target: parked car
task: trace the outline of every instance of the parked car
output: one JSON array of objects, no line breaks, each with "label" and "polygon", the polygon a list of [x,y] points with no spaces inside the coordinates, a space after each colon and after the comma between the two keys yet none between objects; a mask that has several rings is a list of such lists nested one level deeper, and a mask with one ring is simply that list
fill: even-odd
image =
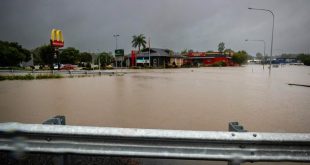
[{"label": "parked car", "polygon": [[113,69],[113,66],[112,65],[108,65],[104,68],[109,69]]},{"label": "parked car", "polygon": [[73,70],[77,67],[75,65],[69,64],[65,64],[59,69],[64,70]]},{"label": "parked car", "polygon": [[53,64],[53,67],[54,69],[58,69],[58,64]]}]

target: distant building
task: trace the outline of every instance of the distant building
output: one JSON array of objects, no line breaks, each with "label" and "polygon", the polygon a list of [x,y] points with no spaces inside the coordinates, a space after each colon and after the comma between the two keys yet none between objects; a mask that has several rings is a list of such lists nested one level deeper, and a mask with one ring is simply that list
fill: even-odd
[{"label": "distant building", "polygon": [[297,63],[301,62],[296,58],[291,58],[279,57],[281,58],[277,58],[272,61],[273,64],[286,64]]},{"label": "distant building", "polygon": [[298,58],[298,56],[301,54],[286,54],[286,53],[281,55],[275,56],[274,57],[272,61],[273,64],[302,64],[302,63]]},{"label": "distant building", "polygon": [[223,64],[224,62],[226,66],[233,66],[234,64],[231,59],[233,52],[228,53],[216,52],[189,52],[185,54],[174,54],[174,52],[168,49],[152,48],[145,48],[140,53],[136,51],[132,51],[131,54],[126,56],[127,62],[127,66],[147,67],[149,66],[153,68],[164,68],[171,67],[194,66],[211,66],[218,63]]},{"label": "distant building", "polygon": [[255,59],[248,60],[247,62],[251,64],[261,64],[262,62],[262,60],[254,58]]},{"label": "distant building", "polygon": [[178,54],[174,54],[174,52],[168,49],[152,48],[146,48],[142,50],[141,51],[140,53],[136,52],[132,52],[132,56],[131,56],[132,60],[134,58],[134,63],[131,59],[131,65],[139,66],[142,67],[146,67],[150,66],[153,68],[157,68],[176,67],[181,67],[183,64],[183,59],[184,57]]},{"label": "distant building", "polygon": [[185,55],[184,64],[191,66],[212,66],[213,64],[220,63],[224,63],[228,66],[233,66],[234,64],[231,59],[231,58],[233,54],[231,53],[213,52],[190,52]]}]

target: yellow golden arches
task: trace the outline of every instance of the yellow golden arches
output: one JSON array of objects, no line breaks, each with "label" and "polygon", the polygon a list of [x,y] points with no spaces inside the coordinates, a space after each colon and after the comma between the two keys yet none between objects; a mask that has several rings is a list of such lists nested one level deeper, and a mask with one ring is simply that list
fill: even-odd
[{"label": "yellow golden arches", "polygon": [[50,42],[51,40],[51,45],[54,47],[63,47],[64,45],[64,39],[62,33],[62,31],[57,29],[52,29],[51,33]]},{"label": "yellow golden arches", "polygon": [[51,34],[50,40],[51,39],[53,42],[56,38],[56,29],[52,29]]},{"label": "yellow golden arches", "polygon": [[56,35],[57,39],[55,40],[63,42],[63,39],[62,32],[63,31],[60,30],[56,31]]},{"label": "yellow golden arches", "polygon": [[64,37],[63,39],[62,31],[57,29],[52,29],[51,34],[51,40],[53,41],[57,41],[64,42]]}]

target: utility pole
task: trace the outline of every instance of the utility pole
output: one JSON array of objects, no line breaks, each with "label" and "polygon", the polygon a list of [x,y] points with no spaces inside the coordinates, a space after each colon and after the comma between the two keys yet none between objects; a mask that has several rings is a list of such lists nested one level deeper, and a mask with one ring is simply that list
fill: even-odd
[{"label": "utility pole", "polygon": [[99,72],[100,74],[100,64],[101,66],[100,60],[100,56],[99,49],[95,49],[97,50],[98,58],[98,62]]},{"label": "utility pole", "polygon": [[[117,37],[121,36],[118,34],[114,34],[113,37],[115,37],[116,46],[115,50],[119,49],[117,47]],[[116,63],[116,67],[117,69],[117,64],[118,60],[116,59],[116,55],[115,57]]]},{"label": "utility pole", "polygon": [[270,63],[269,70],[269,75],[271,72],[271,65],[272,61],[271,63],[272,59],[273,47],[273,41],[274,27],[274,18],[275,18],[274,14],[271,10],[265,9],[251,8],[247,8],[250,10],[258,10],[265,11],[271,13],[273,17],[272,32],[271,43],[270,58],[269,65]]},{"label": "utility pole", "polygon": [[151,66],[151,61],[150,54],[151,54],[150,51],[151,53],[150,48],[151,50],[150,43],[150,36],[149,38],[149,69]]}]

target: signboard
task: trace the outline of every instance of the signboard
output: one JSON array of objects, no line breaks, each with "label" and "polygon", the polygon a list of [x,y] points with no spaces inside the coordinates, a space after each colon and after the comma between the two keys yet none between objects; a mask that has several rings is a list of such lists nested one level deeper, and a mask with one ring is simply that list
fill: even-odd
[{"label": "signboard", "polygon": [[116,49],[115,52],[115,56],[124,56],[124,49]]},{"label": "signboard", "polygon": [[57,29],[52,29],[50,38],[51,44],[53,47],[63,47],[64,45],[64,41],[62,33],[62,31]]},{"label": "signboard", "polygon": [[207,54],[204,52],[191,52],[190,51],[189,56],[198,56],[199,57],[204,56]]},{"label": "signboard", "polygon": [[149,60],[147,59],[138,59],[137,58],[136,63],[149,63]]}]

